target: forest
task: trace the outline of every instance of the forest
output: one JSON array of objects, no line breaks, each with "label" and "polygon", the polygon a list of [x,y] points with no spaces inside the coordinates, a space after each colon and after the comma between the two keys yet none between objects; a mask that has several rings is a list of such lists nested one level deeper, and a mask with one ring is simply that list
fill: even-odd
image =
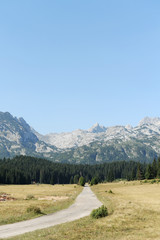
[{"label": "forest", "polygon": [[48,160],[27,156],[17,156],[12,159],[4,159],[6,158],[0,160],[0,184],[29,184],[33,183],[56,184],[69,184],[78,183],[79,178],[83,176],[86,182],[89,182],[96,178],[96,182],[111,182],[117,179],[136,180],[160,178],[160,158],[152,160],[154,161],[150,164],[131,161],[128,162],[124,161],[119,161],[115,162],[92,165],[84,165],[72,164],[58,163],[52,162]]}]

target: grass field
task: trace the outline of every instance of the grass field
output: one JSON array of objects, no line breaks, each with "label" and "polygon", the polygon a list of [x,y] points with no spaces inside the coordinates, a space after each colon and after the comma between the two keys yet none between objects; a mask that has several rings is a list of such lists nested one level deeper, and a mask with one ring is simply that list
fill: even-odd
[{"label": "grass field", "polygon": [[[106,240],[104,239],[116,240],[159,240],[160,238],[160,183],[150,184],[152,183],[128,182],[119,182],[115,183],[100,184],[92,187],[92,190],[96,193],[98,197],[108,208],[109,212],[109,216],[101,219],[95,220],[90,217],[86,217],[82,219],[69,223],[60,225],[46,229],[37,231],[12,238],[9,239],[20,240],[32,240],[36,239],[41,240],[64,240],[68,239],[71,240],[75,239],[96,240]],[[109,193],[112,191],[114,193]]]},{"label": "grass field", "polygon": [[[42,215],[54,212],[68,207],[73,202],[76,197],[81,191],[82,187],[75,185],[47,185],[41,184],[39,185],[0,185],[0,196],[6,196],[11,200],[4,201],[0,201],[0,225],[24,220],[33,218]],[[34,210],[37,206],[41,211],[41,213],[35,213]],[[27,210],[31,208],[31,211]]]}]

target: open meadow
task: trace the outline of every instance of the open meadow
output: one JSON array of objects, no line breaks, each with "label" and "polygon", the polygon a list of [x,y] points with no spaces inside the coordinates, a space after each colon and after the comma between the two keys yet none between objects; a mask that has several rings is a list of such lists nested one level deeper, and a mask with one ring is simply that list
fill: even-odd
[{"label": "open meadow", "polygon": [[95,220],[89,216],[73,222],[60,225],[46,229],[40,230],[30,233],[29,233],[9,239],[24,240],[34,240],[32,239],[44,240],[85,239],[85,240],[90,239],[101,240],[105,239],[116,240],[147,240],[151,239],[158,240],[160,239],[160,183],[157,182],[153,184],[149,182],[145,183],[144,181],[140,182],[139,181],[129,182],[122,181],[111,183],[101,184],[93,186],[92,189],[96,194],[103,204],[107,206],[109,213],[107,217]]},{"label": "open meadow", "polygon": [[76,197],[81,191],[82,187],[75,185],[59,185],[35,184],[30,185],[0,185],[0,225],[16,222],[33,218],[43,215],[55,212],[62,209],[67,208],[71,204],[72,204]]}]

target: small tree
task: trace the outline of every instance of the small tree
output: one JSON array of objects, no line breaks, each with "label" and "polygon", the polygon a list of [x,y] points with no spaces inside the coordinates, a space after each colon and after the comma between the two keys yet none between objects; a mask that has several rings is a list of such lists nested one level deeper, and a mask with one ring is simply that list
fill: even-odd
[{"label": "small tree", "polygon": [[91,180],[90,184],[91,186],[94,185],[98,184],[98,178],[97,177],[93,177]]},{"label": "small tree", "polygon": [[73,176],[71,176],[70,180],[70,184],[73,184],[74,183]]},{"label": "small tree", "polygon": [[78,184],[79,178],[79,176],[77,175],[75,175],[73,180],[74,182],[74,184]]},{"label": "small tree", "polygon": [[153,170],[151,164],[148,164],[145,175],[146,180],[147,179],[152,179],[153,177]]},{"label": "small tree", "polygon": [[80,186],[84,186],[85,184],[85,180],[83,176],[82,175],[79,179],[79,182]]},{"label": "small tree", "polygon": [[157,169],[157,177],[160,178],[160,157],[158,158]]},{"label": "small tree", "polygon": [[137,175],[136,173],[137,180],[141,180],[145,178],[144,177],[141,165],[139,164],[141,163],[138,163],[137,170]]},{"label": "small tree", "polygon": [[107,177],[107,181],[110,182],[114,181],[115,178],[114,173],[112,169],[110,169]]},{"label": "small tree", "polygon": [[154,159],[152,164],[152,168],[153,176],[155,179],[157,176],[157,162],[155,158]]},{"label": "small tree", "polygon": [[50,184],[54,185],[54,175],[52,173],[51,177]]}]

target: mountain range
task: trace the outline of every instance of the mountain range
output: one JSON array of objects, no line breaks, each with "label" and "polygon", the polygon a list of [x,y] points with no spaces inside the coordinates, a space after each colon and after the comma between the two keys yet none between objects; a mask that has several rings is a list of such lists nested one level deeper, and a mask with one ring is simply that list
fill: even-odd
[{"label": "mountain range", "polygon": [[52,133],[45,135],[39,133],[26,123],[26,121],[22,118],[13,117],[9,112],[0,112],[0,158],[11,158],[17,155],[27,155],[50,159],[50,160],[58,162],[94,164],[96,163],[116,161],[124,160],[129,161],[131,160],[143,162],[149,162],[153,160],[153,158],[160,155],[160,118],[151,118],[147,117],[141,120],[137,127],[133,127],[129,125],[125,126],[117,126],[109,127],[101,126],[97,123],[87,130],[83,130],[79,129],[71,132],[59,133]]}]

